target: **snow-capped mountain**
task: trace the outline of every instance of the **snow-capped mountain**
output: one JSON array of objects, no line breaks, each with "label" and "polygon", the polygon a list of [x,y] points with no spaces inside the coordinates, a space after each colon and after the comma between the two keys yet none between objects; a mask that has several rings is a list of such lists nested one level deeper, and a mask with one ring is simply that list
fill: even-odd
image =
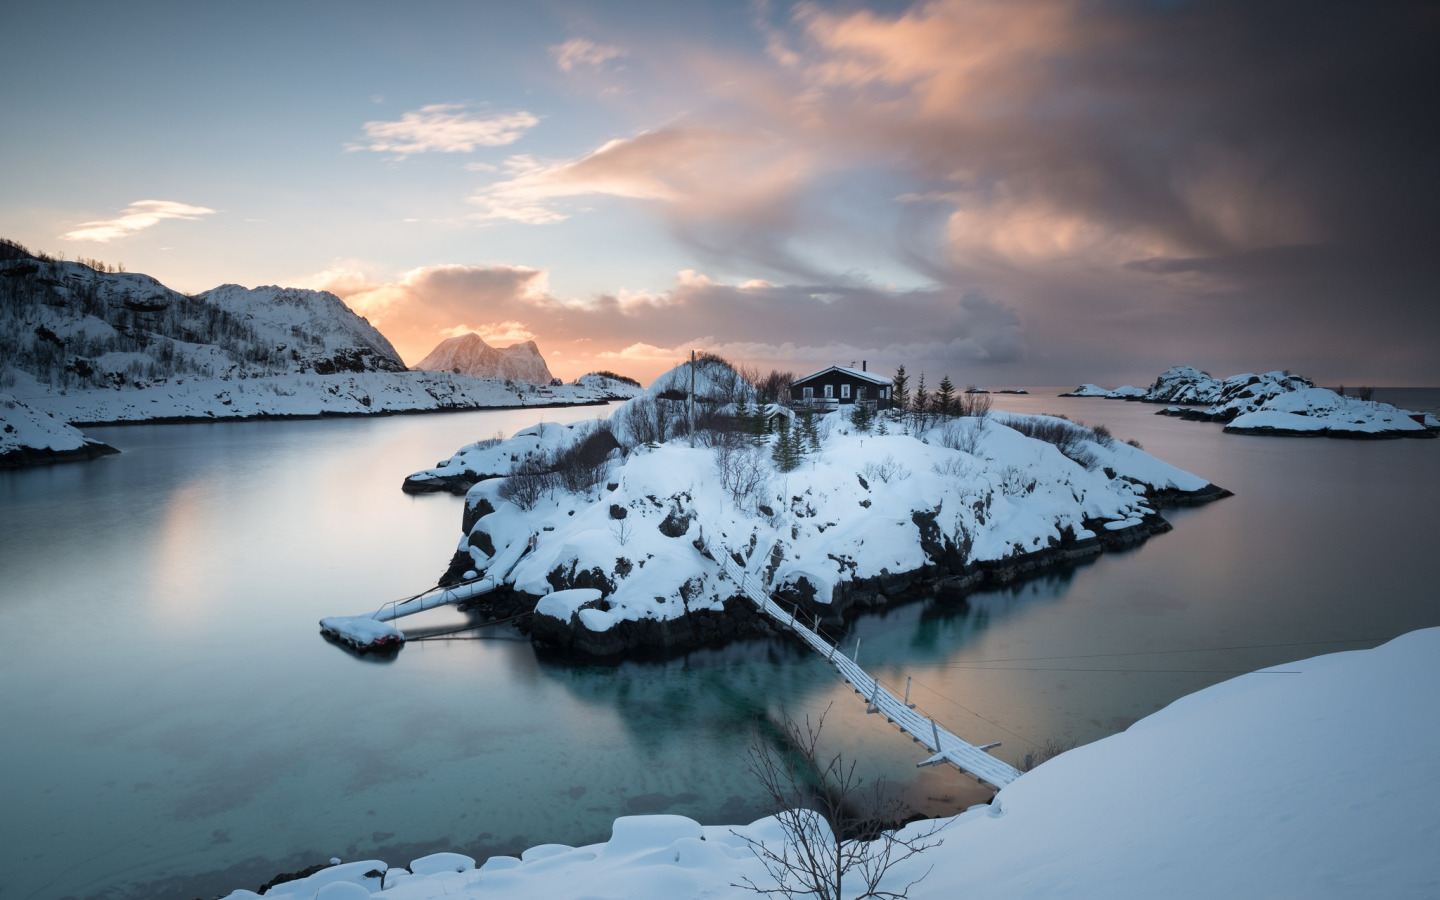
[{"label": "snow-capped mountain", "polygon": [[270,286],[247,289],[238,285],[226,284],[198,295],[197,299],[214,304],[252,326],[259,337],[277,346],[288,346],[301,371],[312,370],[317,373],[377,371],[405,371],[405,366],[389,341],[365,319],[352,311],[336,296],[328,292]]},{"label": "snow-capped mountain", "polygon": [[61,261],[30,254],[18,245],[0,241],[0,359],[5,362],[0,389],[22,380],[56,390],[137,387],[178,376],[210,378],[405,370],[402,360],[382,335],[330,293],[272,287],[247,289],[231,284],[194,296],[178,293],[147,275],[108,270],[103,264]]},{"label": "snow-capped mountain", "polygon": [[497,379],[540,385],[550,384],[552,376],[534,341],[527,341],[502,348],[492,347],[476,333],[471,332],[443,341],[413,368],[421,370],[454,373],[478,378]]}]

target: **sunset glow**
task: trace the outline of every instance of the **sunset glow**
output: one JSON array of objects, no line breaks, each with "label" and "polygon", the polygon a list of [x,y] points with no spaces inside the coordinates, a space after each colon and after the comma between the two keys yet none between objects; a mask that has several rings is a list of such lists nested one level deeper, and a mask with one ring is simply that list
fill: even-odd
[{"label": "sunset glow", "polygon": [[426,3],[401,9],[347,4],[87,4],[84,28],[63,8],[39,3],[10,12],[0,46],[7,119],[0,235],[49,253],[104,259],[191,293],[230,283],[327,288],[372,320],[412,364],[445,338],[472,329],[493,342],[533,339],[562,378],[604,367],[648,381],[699,347],[749,364],[802,371],[860,360],[980,384],[1144,383],[1171,364],[1195,364],[1219,375],[1290,367],[1323,383],[1440,384],[1437,129],[1423,85],[1433,82],[1439,19],[1420,4],[1105,3],[1082,0],[932,0],[909,3],[582,3]]}]

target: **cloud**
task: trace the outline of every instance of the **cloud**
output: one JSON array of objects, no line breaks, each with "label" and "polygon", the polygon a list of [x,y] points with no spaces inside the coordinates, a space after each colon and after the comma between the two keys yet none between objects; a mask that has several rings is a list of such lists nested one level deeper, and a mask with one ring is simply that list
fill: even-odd
[{"label": "cloud", "polygon": [[513,175],[482,188],[470,197],[478,222],[504,220],[537,225],[564,221],[575,211],[566,203],[576,198],[611,197],[648,204],[673,225],[678,236],[693,245],[734,243],[733,238],[717,238],[716,234],[739,235],[741,242],[753,242],[752,252],[792,272],[797,270],[784,261],[783,247],[794,224],[793,198],[812,170],[812,151],[765,130],[742,130],[679,124],[608,142],[577,158],[545,163],[521,157],[506,163]]},{"label": "cloud", "polygon": [[563,72],[570,73],[578,66],[584,65],[599,69],[609,60],[628,56],[628,51],[617,46],[597,44],[582,38],[574,38],[564,43],[550,47],[550,52],[555,57],[557,65]]},{"label": "cloud", "polygon": [[433,104],[403,114],[399,121],[369,121],[363,125],[367,142],[347,144],[347,151],[367,150],[395,154],[399,158],[427,152],[468,153],[479,147],[505,146],[514,143],[539,122],[539,118],[524,110],[484,115],[468,112],[464,104]]},{"label": "cloud", "polygon": [[[753,279],[732,285],[692,270],[680,271],[669,289],[654,293],[601,294],[581,299],[561,299],[550,293],[547,272],[520,266],[443,266],[414,269],[392,282],[364,278],[351,268],[335,268],[313,278],[309,286],[332,290],[384,332],[407,361],[419,360],[444,338],[472,330],[494,344],[535,339],[545,354],[561,353],[575,374],[625,360],[636,377],[653,378],[697,347],[732,354],[737,361],[783,368],[867,359],[880,366],[928,364],[957,376],[962,365],[1019,361],[1027,353],[1019,314],[1002,302],[977,291],[954,292],[941,288],[905,291],[840,284],[779,284]],[[804,335],[803,340],[776,341],[775,335]]]},{"label": "cloud", "polygon": [[106,242],[123,238],[153,226],[166,219],[193,220],[216,213],[213,209],[171,201],[157,200],[142,200],[130,204],[121,215],[115,218],[84,223],[59,236],[62,240]]}]

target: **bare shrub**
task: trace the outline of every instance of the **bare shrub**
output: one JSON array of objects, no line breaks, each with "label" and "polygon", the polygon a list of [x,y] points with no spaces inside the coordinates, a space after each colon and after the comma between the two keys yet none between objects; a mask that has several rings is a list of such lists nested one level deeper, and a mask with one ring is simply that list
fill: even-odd
[{"label": "bare shrub", "polygon": [[672,401],[662,400],[643,394],[622,406],[615,414],[621,433],[627,436],[627,445],[632,447],[641,444],[657,444],[666,441],[678,415],[683,416]]},{"label": "bare shrub", "polygon": [[1094,426],[1091,430],[1092,438],[1095,442],[1108,449],[1114,446],[1115,440],[1108,426],[1102,424]]},{"label": "bare shrub", "polygon": [[526,511],[533,510],[543,496],[552,494],[558,478],[552,471],[551,461],[543,455],[526,457],[515,464],[510,475],[506,477],[498,490],[498,495],[503,499],[511,502]]},{"label": "bare shrub", "polygon": [[981,435],[984,430],[987,421],[982,415],[965,420],[964,418],[946,421],[935,430],[936,443],[941,446],[973,455],[977,452]]},{"label": "bare shrub", "polygon": [[957,412],[960,417],[973,417],[982,419],[988,415],[992,407],[992,399],[990,393],[972,392],[968,390],[960,395],[957,402]]},{"label": "bare shrub", "polygon": [[1026,754],[1018,768],[1023,772],[1029,772],[1043,763],[1063,753],[1075,748],[1077,742],[1073,739],[1067,739],[1049,738],[1032,752]]},{"label": "bare shrub", "polygon": [[587,491],[605,478],[610,466],[610,453],[620,446],[613,434],[609,422],[601,421],[585,436],[557,454],[551,462],[552,468],[558,479],[559,485],[569,492],[578,493]]},{"label": "bare shrub", "polygon": [[912,828],[904,838],[897,830],[911,811],[881,778],[869,785],[857,774],[855,762],[838,753],[824,758],[819,746],[824,714],[813,724],[807,715],[803,728],[782,711],[783,750],[757,732],[746,755],[747,766],[771,801],[784,840],[777,845],[738,833],[774,882],[775,887],[761,886],[746,876],[736,885],[760,894],[840,900],[842,896],[899,900],[929,874],[929,869],[896,891],[879,887],[888,870],[901,862],[943,842],[937,835],[944,823]]},{"label": "bare shrub", "polygon": [[788,406],[790,401],[790,386],[796,377],[794,372],[772,369],[769,373],[751,382],[755,388],[760,403],[776,403]]},{"label": "bare shrub", "polygon": [[932,465],[932,471],[943,477],[960,479],[967,478],[973,473],[971,467],[962,460],[955,457],[949,457]]},{"label": "bare shrub", "polygon": [[733,500],[737,505],[745,506],[756,501],[769,477],[771,467],[763,450],[745,441],[735,441],[714,445],[716,464],[722,486],[730,493]]},{"label": "bare shrub", "polygon": [[892,456],[888,454],[883,460],[876,462],[867,462],[862,467],[861,474],[869,481],[879,480],[884,483],[904,480],[912,474],[911,470],[898,461]]},{"label": "bare shrub", "polygon": [[1097,440],[1095,433],[1079,424],[1070,422],[1054,417],[1033,417],[1024,419],[1014,419],[1006,423],[1012,428],[1029,437],[1052,444],[1065,456],[1090,469],[1096,462],[1094,455],[1084,446],[1087,441]]}]

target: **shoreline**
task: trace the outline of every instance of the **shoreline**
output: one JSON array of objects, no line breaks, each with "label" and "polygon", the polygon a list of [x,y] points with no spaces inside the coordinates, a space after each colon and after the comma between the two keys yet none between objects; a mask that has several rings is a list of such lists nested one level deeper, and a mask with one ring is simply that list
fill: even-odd
[{"label": "shoreline", "polygon": [[377,410],[373,411],[322,411],[318,413],[268,413],[227,416],[163,416],[145,419],[86,421],[79,420],[66,423],[78,428],[115,427],[151,425],[200,424],[235,422],[364,418],[527,409],[564,408],[584,406],[603,406],[621,399],[612,397],[608,399],[588,400],[569,402],[523,403],[496,405]]},{"label": "shoreline", "polygon": [[[509,589],[461,604],[461,608],[497,618],[509,617],[529,606],[530,618],[522,630],[537,651],[566,662],[581,664],[617,664],[630,660],[664,660],[677,658],[693,651],[739,641],[782,637],[787,633],[773,627],[742,595],[733,594],[722,601],[722,610],[699,609],[675,618],[624,620],[601,632],[584,629],[577,614],[565,621],[533,611],[543,597]],[[913,570],[840,582],[830,603],[818,603],[793,591],[772,592],[777,602],[795,607],[796,614],[817,619],[823,624],[842,624],[865,612],[877,612],[934,597],[963,604],[972,592],[1037,578],[1092,561],[1104,553],[1136,547],[1152,537],[1174,530],[1170,522],[1156,512],[1134,525],[1117,529],[1097,528],[1093,536],[998,560],[971,562],[952,572],[944,563],[930,563]],[[1149,499],[1159,508],[1198,506],[1234,495],[1228,489],[1209,483],[1196,491],[1158,491]],[[457,574],[454,560],[441,581]]]}]

